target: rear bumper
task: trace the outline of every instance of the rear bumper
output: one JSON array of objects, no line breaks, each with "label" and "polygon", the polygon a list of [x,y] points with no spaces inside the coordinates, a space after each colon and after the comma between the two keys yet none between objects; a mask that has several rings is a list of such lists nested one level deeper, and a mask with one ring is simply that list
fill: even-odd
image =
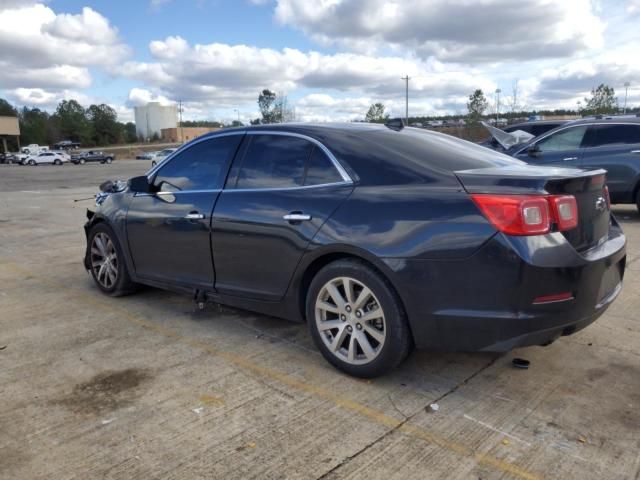
[{"label": "rear bumper", "polygon": [[[523,346],[548,344],[563,335],[570,335],[589,325],[602,315],[621,291],[626,259],[626,240],[619,226],[613,224],[608,240],[587,252],[579,253],[559,234],[531,237],[510,237],[499,234],[495,236],[470,258],[462,261],[387,261],[388,265],[395,271],[398,289],[406,307],[416,346],[422,349],[456,351],[506,351]],[[556,294],[562,292],[571,292],[573,298],[563,301],[535,304],[536,297]]]}]

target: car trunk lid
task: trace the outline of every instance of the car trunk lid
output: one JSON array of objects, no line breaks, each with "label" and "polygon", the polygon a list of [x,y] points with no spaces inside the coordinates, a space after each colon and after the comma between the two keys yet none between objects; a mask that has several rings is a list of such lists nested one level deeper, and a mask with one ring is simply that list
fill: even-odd
[{"label": "car trunk lid", "polygon": [[502,167],[494,167],[454,172],[465,189],[469,194],[534,195],[571,195],[575,197],[578,208],[578,224],[576,228],[562,232],[566,239],[580,252],[596,246],[607,238],[610,222],[610,207],[605,188],[606,171],[602,170],[587,171],[569,168],[557,168],[526,165],[510,165]]}]

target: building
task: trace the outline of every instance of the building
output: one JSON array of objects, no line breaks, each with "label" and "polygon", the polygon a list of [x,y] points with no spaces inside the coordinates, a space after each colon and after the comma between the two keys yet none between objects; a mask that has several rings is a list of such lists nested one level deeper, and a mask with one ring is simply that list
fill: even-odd
[{"label": "building", "polygon": [[163,128],[161,131],[161,140],[170,143],[184,143],[207,133],[218,130],[220,128],[200,127],[177,127],[173,128]]},{"label": "building", "polygon": [[170,105],[166,106],[162,105],[158,102],[150,102],[143,106],[134,107],[136,130],[137,136],[146,140],[153,138],[155,136],[160,137],[162,128],[175,128],[178,123],[178,113],[176,105]]},{"label": "building", "polygon": [[19,147],[19,137],[20,133],[19,126],[19,122],[17,117],[7,116],[0,116],[0,137],[2,145],[2,151],[6,153],[7,151],[7,145],[6,138],[7,136],[16,137]]}]

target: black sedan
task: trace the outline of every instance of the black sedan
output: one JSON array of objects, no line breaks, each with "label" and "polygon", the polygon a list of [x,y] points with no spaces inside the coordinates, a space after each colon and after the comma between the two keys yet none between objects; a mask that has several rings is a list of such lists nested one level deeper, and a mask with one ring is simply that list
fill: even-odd
[{"label": "black sedan", "polygon": [[85,262],[99,289],[112,297],[129,293],[142,284],[189,293],[200,303],[208,300],[307,323],[314,341],[327,360],[347,373],[364,377],[377,376],[400,364],[414,346],[420,349],[506,351],[520,346],[549,344],[561,335],[570,335],[598,319],[620,292],[625,265],[626,238],[610,211],[604,172],[531,166],[506,155],[442,134],[394,125],[346,124],[290,124],[234,129],[203,136],[185,145],[143,176],[104,185],[86,224],[87,247]]}]

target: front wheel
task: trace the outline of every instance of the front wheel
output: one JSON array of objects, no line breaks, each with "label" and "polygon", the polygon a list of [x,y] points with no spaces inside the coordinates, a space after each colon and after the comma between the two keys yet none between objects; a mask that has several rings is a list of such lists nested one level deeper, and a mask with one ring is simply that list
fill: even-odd
[{"label": "front wheel", "polygon": [[125,263],[123,253],[117,238],[112,229],[106,223],[100,223],[91,228],[88,238],[88,258],[92,276],[96,284],[102,292],[111,296],[120,296],[128,294],[135,290],[135,284],[131,279]]},{"label": "front wheel", "polygon": [[320,270],[311,283],[307,296],[306,311],[310,331],[316,345],[327,360],[337,368],[351,375],[366,378],[379,376],[398,366],[407,356],[411,347],[411,336],[401,302],[390,283],[377,271],[362,261],[349,259],[333,262]]},{"label": "front wheel", "polygon": [[105,163],[107,164],[111,164],[113,160],[112,158],[108,157],[105,159]]},{"label": "front wheel", "polygon": [[79,161],[80,164],[85,164],[85,161],[87,161],[83,158],[82,157]]},{"label": "front wheel", "polygon": [[29,160],[28,163],[28,165],[33,166],[37,165],[35,164],[37,163],[33,160]]}]

